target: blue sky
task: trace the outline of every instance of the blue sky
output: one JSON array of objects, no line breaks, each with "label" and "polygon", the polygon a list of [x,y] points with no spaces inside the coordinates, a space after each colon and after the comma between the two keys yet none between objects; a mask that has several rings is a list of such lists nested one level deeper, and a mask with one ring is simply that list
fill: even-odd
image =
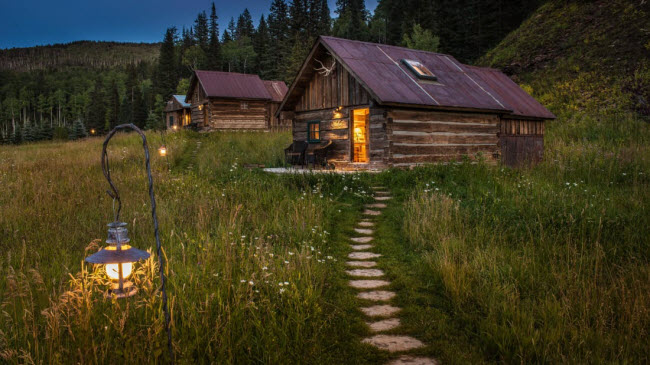
[{"label": "blue sky", "polygon": [[[162,0],[64,0],[60,1],[42,0],[0,0],[0,12],[3,16],[0,22],[0,48],[8,48],[70,42],[77,40],[97,40],[135,42],[160,42],[167,26],[175,25],[180,29],[183,25],[190,26],[199,11],[205,10],[209,13],[211,0],[186,0],[182,1]],[[267,14],[272,0],[215,0],[221,30],[225,29],[231,17],[237,17],[245,8],[249,9],[256,24],[262,14]],[[366,0],[366,7],[372,11],[376,6],[378,0]],[[329,0],[331,11],[335,9],[335,0]]]}]

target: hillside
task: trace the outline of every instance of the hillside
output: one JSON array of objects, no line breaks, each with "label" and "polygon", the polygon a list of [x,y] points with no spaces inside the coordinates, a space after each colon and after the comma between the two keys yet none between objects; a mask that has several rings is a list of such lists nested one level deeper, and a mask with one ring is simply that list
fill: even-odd
[{"label": "hillside", "polygon": [[0,50],[0,71],[29,71],[43,69],[53,69],[74,66],[89,68],[104,68],[136,64],[142,61],[151,62],[157,59],[160,45],[156,43],[129,43],[85,41],[77,41],[72,43],[22,48],[16,48]]},{"label": "hillside", "polygon": [[572,115],[577,111],[598,111],[605,114],[625,112],[632,110],[645,117],[650,117],[650,20],[650,2],[643,0],[600,0],[591,2],[578,2],[550,1],[541,7],[515,31],[506,36],[500,44],[478,60],[478,64],[502,69],[520,83],[525,85],[539,100],[558,115]]}]

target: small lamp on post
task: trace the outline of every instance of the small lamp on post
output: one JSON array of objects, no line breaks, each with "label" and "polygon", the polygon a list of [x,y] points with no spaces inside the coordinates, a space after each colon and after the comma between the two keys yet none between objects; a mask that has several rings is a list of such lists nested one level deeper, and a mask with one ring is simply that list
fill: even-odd
[{"label": "small lamp on post", "polygon": [[161,280],[162,308],[164,313],[164,322],[167,335],[170,363],[174,362],[170,324],[170,317],[168,309],[163,257],[160,239],[153,184],[153,177],[151,171],[149,150],[145,134],[135,124],[120,124],[109,132],[103,144],[101,162],[103,173],[111,189],[106,191],[117,205],[114,221],[108,224],[108,237],[106,242],[110,245],[85,259],[89,263],[105,265],[106,275],[113,281],[113,285],[108,291],[107,295],[114,295],[118,298],[125,298],[136,294],[138,290],[128,279],[132,271],[135,262],[149,258],[150,253],[131,247],[126,223],[120,222],[121,201],[119,193],[112,181],[110,171],[107,153],[107,147],[110,140],[119,130],[130,129],[141,135],[145,158],[145,164],[148,180],[150,202],[159,267],[159,273]]},{"label": "small lamp on post", "polygon": [[163,144],[158,150],[159,154],[161,157],[165,157],[167,154],[167,150],[165,145]]},{"label": "small lamp on post", "polygon": [[91,128],[90,131],[91,135],[95,135],[96,131],[94,128]]}]

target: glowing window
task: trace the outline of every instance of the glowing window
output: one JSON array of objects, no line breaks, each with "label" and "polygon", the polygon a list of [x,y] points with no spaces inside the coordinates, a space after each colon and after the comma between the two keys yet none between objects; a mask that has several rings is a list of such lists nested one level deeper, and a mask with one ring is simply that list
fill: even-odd
[{"label": "glowing window", "polygon": [[408,67],[418,78],[427,80],[431,80],[435,81],[437,78],[425,65],[418,61],[402,59],[402,63]]},{"label": "glowing window", "polygon": [[308,142],[311,142],[315,143],[320,142],[320,122],[316,121],[312,122],[308,122]]}]

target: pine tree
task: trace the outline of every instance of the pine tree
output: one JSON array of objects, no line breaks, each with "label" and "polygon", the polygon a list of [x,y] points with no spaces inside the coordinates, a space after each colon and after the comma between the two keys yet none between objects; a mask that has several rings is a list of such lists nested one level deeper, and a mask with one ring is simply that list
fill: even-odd
[{"label": "pine tree", "polygon": [[155,82],[156,93],[162,95],[164,99],[168,99],[173,93],[176,88],[176,85],[178,81],[177,66],[177,59],[175,49],[176,36],[177,31],[175,27],[171,27],[166,30],[165,36],[161,46]]},{"label": "pine tree", "polygon": [[333,34],[337,36],[349,39],[364,40],[368,38],[368,31],[367,20],[368,12],[365,6],[365,0],[337,0],[337,8],[336,13],[340,16],[334,21]]},{"label": "pine tree", "polygon": [[319,15],[317,19],[318,24],[316,28],[317,30],[317,35],[326,35],[330,34],[331,30],[331,18],[330,11],[327,0],[322,0],[319,8]]},{"label": "pine tree", "polygon": [[253,46],[257,56],[257,74],[263,79],[268,79],[272,77],[273,62],[274,62],[271,46],[271,37],[264,16],[262,15],[259,22],[258,27],[253,40]]},{"label": "pine tree", "polygon": [[74,140],[75,140],[87,137],[88,135],[86,128],[86,127],[81,119],[76,119],[73,124],[73,125],[69,134],[69,139]]},{"label": "pine tree", "polygon": [[271,57],[274,66],[269,72],[269,77],[273,79],[281,79],[284,74],[284,67],[286,59],[291,49],[289,42],[288,10],[287,5],[284,0],[273,0],[270,8],[270,12],[268,18],[268,26],[272,44],[273,44],[274,51]]},{"label": "pine tree", "polygon": [[219,70],[221,66],[221,52],[219,38],[218,19],[214,2],[212,4],[209,23],[209,48],[206,54],[207,62],[207,69],[212,70]]},{"label": "pine tree", "polygon": [[254,27],[251,15],[248,9],[246,8],[239,17],[236,26],[234,39],[237,40],[244,38],[242,37],[247,37],[252,38],[254,31]]},{"label": "pine tree", "polygon": [[194,33],[196,44],[202,48],[206,52],[208,51],[209,41],[209,30],[207,16],[204,10],[197,15],[194,26]]}]

